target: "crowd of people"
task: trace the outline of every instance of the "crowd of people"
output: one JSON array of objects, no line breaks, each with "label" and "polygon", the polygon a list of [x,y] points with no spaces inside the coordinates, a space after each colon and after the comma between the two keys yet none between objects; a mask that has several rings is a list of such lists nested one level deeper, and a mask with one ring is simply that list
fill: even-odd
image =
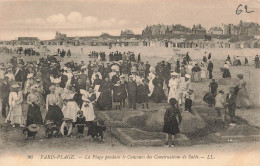
[{"label": "crowd of people", "polygon": [[[100,53],[92,52],[91,55],[98,55],[95,59],[91,60],[87,63],[83,61],[77,63],[72,60],[66,63],[59,62],[55,56],[48,56],[35,61],[25,63],[22,58],[14,56],[7,64],[1,63],[0,79],[2,79],[1,85],[2,117],[14,127],[17,124],[25,128],[24,133],[29,137],[34,137],[39,125],[44,125],[46,129],[46,138],[60,136],[71,136],[72,127],[78,127],[79,137],[83,135],[85,124],[88,128],[88,134],[93,138],[99,136],[103,139],[103,132],[106,128],[103,120],[96,117],[95,111],[101,111],[115,109],[121,110],[126,108],[131,109],[149,109],[149,103],[153,102],[155,103],[166,102],[170,103],[171,107],[166,113],[164,132],[173,135],[179,132],[178,125],[176,120],[172,121],[166,118],[179,115],[179,124],[181,121],[181,116],[179,108],[192,113],[192,105],[194,98],[194,92],[191,82],[199,82],[208,78],[213,80],[209,85],[211,97],[213,97],[213,102],[208,102],[209,97],[205,101],[215,106],[220,116],[224,115],[222,111],[227,107],[230,111],[231,125],[235,124],[235,116],[236,100],[244,101],[244,105],[250,106],[250,101],[245,88],[246,83],[243,79],[243,75],[239,75],[240,82],[236,87],[232,87],[226,98],[224,98],[222,89],[218,91],[218,86],[213,77],[213,64],[211,60],[211,53],[209,57],[204,57],[202,62],[192,61],[188,53],[180,58],[173,64],[163,61],[158,62],[156,66],[149,65],[149,62],[144,63],[141,59],[140,53],[136,59],[134,54],[130,52],[121,54],[120,52],[110,53],[108,62],[104,61],[106,58],[104,53]],[[26,119],[24,119],[22,113],[24,108],[24,104],[28,105]],[[63,50],[58,53],[64,55]],[[100,56],[102,61],[98,60]]]}]

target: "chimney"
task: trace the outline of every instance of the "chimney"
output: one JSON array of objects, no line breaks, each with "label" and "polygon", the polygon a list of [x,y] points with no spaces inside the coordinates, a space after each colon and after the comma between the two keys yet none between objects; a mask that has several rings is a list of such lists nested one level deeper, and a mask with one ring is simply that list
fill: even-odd
[{"label": "chimney", "polygon": [[199,24],[199,29],[201,29],[201,24]]}]

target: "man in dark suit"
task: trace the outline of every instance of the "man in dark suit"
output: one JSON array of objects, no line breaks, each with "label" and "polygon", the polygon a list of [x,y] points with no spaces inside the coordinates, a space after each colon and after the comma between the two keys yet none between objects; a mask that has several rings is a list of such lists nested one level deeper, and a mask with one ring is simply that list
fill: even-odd
[{"label": "man in dark suit", "polygon": [[15,78],[15,81],[19,82],[23,82],[26,74],[24,73],[26,72],[22,65],[23,64],[18,64],[18,65],[15,70],[14,74]]},{"label": "man in dark suit", "polygon": [[4,78],[4,81],[1,83],[0,88],[0,97],[2,101],[2,117],[5,118],[6,118],[6,106],[10,107],[9,106],[8,101],[9,100],[10,86],[8,80],[9,79],[6,75]]},{"label": "man in dark suit", "polygon": [[133,80],[133,76],[129,76],[129,81],[127,85],[128,95],[129,108],[134,108],[132,109],[136,110],[136,100],[137,86],[136,82]]},{"label": "man in dark suit", "polygon": [[209,61],[207,69],[208,69],[209,73],[209,79],[212,79],[213,77],[212,73],[213,71],[213,63],[210,61]]},{"label": "man in dark suit", "polygon": [[227,94],[226,98],[227,106],[229,111],[229,115],[231,120],[231,123],[229,125],[233,126],[237,124],[235,124],[236,120],[235,116],[236,106],[236,97],[234,88],[230,88],[230,93]]}]

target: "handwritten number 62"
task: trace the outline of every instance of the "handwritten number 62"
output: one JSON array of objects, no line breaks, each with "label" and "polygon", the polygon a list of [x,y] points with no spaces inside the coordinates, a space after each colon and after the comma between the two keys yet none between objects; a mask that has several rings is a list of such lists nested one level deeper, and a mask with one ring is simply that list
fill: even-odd
[{"label": "handwritten number 62", "polygon": [[[238,15],[242,13],[243,11],[244,10],[240,8],[243,6],[241,3],[237,8],[236,11],[237,16]],[[245,12],[247,13],[251,13],[255,11],[248,11],[248,6],[246,5],[244,5]]]}]

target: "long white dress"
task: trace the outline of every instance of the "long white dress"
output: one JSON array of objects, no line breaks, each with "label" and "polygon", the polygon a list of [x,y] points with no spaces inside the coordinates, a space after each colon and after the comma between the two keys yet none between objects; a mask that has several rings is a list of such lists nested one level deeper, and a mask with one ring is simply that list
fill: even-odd
[{"label": "long white dress", "polygon": [[153,92],[154,88],[154,87],[153,83],[152,83],[155,77],[155,74],[151,72],[150,72],[148,76],[149,83],[148,83],[150,94],[149,92],[148,96],[151,96]]},{"label": "long white dress", "polygon": [[6,119],[6,123],[7,121],[11,121],[11,124],[18,124],[22,125],[24,124],[24,120],[22,114],[22,108],[23,96],[22,91],[17,92],[19,93],[15,92],[11,92],[9,96],[9,98],[10,110]]},{"label": "long white dress", "polygon": [[71,72],[67,72],[69,73],[64,73],[64,75],[66,75],[68,79],[65,86],[67,88],[71,83],[73,75]]},{"label": "long white dress", "polygon": [[64,102],[62,109],[62,113],[63,111],[64,118],[69,118],[73,120],[73,122],[76,122],[77,116],[77,114],[80,109],[76,102],[72,100],[75,94],[71,91],[68,90],[68,91],[61,95],[61,98],[64,100],[70,100],[66,102]]},{"label": "long white dress", "polygon": [[206,67],[201,67],[201,77],[202,79],[206,78],[207,74],[207,72],[206,74],[207,70]]},{"label": "long white dress", "polygon": [[179,81],[176,77],[176,79],[171,78],[169,81],[169,84],[168,84],[170,88],[168,98],[168,103],[170,99],[173,98],[175,98],[178,102],[179,98],[178,91]]},{"label": "long white dress", "polygon": [[[90,102],[86,102],[84,101],[82,105],[81,109],[83,112],[84,117],[85,115],[86,121],[92,121],[94,120],[96,116],[95,117],[94,109],[93,105],[91,101]],[[90,96],[90,94],[86,93],[84,97],[87,98],[91,97]]]}]

